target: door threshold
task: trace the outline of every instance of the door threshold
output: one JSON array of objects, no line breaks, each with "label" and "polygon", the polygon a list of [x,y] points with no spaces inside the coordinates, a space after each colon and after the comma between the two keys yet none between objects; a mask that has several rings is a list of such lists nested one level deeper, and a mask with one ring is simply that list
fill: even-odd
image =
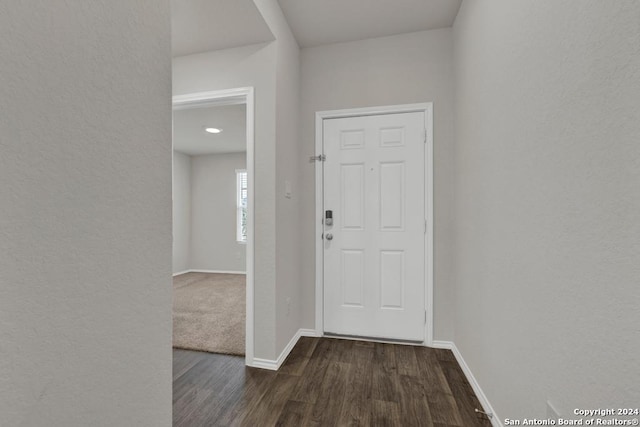
[{"label": "door threshold", "polygon": [[425,342],[421,341],[394,339],[375,337],[360,336],[354,335],[346,335],[327,332],[324,332],[323,336],[328,338],[332,338],[348,340],[363,341],[391,344],[407,345],[418,346],[423,346]]}]

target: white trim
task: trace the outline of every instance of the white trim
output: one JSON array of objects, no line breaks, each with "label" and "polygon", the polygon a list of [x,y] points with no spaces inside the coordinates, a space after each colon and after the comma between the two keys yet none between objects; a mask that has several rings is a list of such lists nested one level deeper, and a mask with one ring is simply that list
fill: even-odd
[{"label": "white trim", "polygon": [[452,350],[454,345],[452,341],[447,341],[433,340],[431,345],[429,347],[437,349],[443,349]]},{"label": "white trim", "polygon": [[212,106],[234,105],[241,104],[248,104],[248,96],[253,97],[253,87],[245,87],[241,88],[200,92],[173,96],[173,110],[180,110],[194,108],[204,108]]},{"label": "white trim", "polygon": [[241,176],[242,174],[246,175],[247,173],[246,169],[235,169],[236,177],[236,243],[242,244],[246,244],[246,235],[243,241],[241,225],[242,219],[242,208],[241,204],[242,200],[242,181]]},{"label": "white trim", "polygon": [[254,242],[254,220],[255,216],[254,205],[255,123],[255,99],[253,87],[244,87],[231,89],[202,92],[173,96],[173,110],[179,110],[189,108],[197,108],[217,105],[246,104],[246,137],[247,141],[246,164],[248,189],[246,261],[246,304],[245,365],[253,366],[254,358],[254,270],[255,247]]},{"label": "white trim", "polygon": [[256,368],[269,370],[276,371],[278,370],[277,362],[275,360],[265,359],[254,357],[253,359],[253,363],[250,365],[246,365],[248,366]]},{"label": "white trim", "polygon": [[433,250],[434,244],[434,161],[433,153],[434,147],[433,114],[433,104],[428,102],[425,106],[425,130],[426,134],[425,159],[425,220],[427,224],[427,235],[424,240],[426,261],[425,266],[425,308],[427,315],[425,330],[425,340],[424,345],[430,345],[433,341],[434,310],[433,306],[434,268],[434,254]]},{"label": "white trim", "polygon": [[223,274],[232,274],[245,275],[248,273],[245,271],[240,271],[220,270],[210,270],[196,269],[192,269],[187,272],[200,273]]},{"label": "white trim", "polygon": [[173,277],[174,277],[184,274],[191,272],[193,271],[191,270],[185,270],[183,271],[178,272],[174,273],[173,272]]},{"label": "white trim", "polygon": [[290,353],[297,343],[300,337],[304,336],[317,337],[316,331],[312,329],[299,329],[294,335],[282,351],[276,360],[257,358],[254,357],[252,367],[276,371],[281,367]]},{"label": "white trim", "polygon": [[503,427],[503,423],[496,413],[464,359],[454,342],[448,341],[433,341],[430,347],[434,348],[451,350],[464,373],[482,407],[484,412],[493,415],[490,419],[493,427]]},{"label": "white trim", "polygon": [[[427,313],[425,328],[425,335],[423,345],[430,346],[433,340],[433,283],[434,279],[433,268],[433,225],[434,221],[433,182],[434,165],[433,160],[433,103],[424,103],[349,109],[316,112],[316,128],[315,155],[324,154],[323,145],[323,120],[333,118],[339,118],[413,112],[423,112],[425,116],[425,125],[427,133],[427,138],[425,150],[425,169],[431,172],[425,174],[425,214],[427,222],[427,231],[425,239],[425,309]],[[315,317],[316,325],[316,332],[321,337],[324,331],[323,320],[323,256],[324,252],[323,241],[320,237],[324,231],[322,222],[323,204],[323,162],[318,161],[315,166],[316,218],[315,236],[316,242],[316,313]]]},{"label": "white trim", "polygon": [[[324,210],[323,201],[324,197],[323,174],[323,161],[315,161],[315,192],[316,196],[315,209],[316,213],[315,220],[316,263],[315,303],[316,307],[315,318],[315,323],[316,333],[320,336],[324,334],[323,317],[324,306],[323,301],[324,265],[323,261],[324,255],[324,242],[321,237],[324,231],[323,220],[323,214]],[[315,151],[314,155],[324,155],[323,142],[323,121],[326,116],[322,113],[317,112],[316,115],[316,132]]]},{"label": "white trim", "polygon": [[338,118],[355,117],[376,115],[413,112],[422,112],[432,108],[433,103],[429,102],[425,103],[421,103],[397,105],[381,106],[348,109],[320,111],[316,113],[316,117],[327,118]]},{"label": "white trim", "polygon": [[255,253],[254,224],[255,212],[254,205],[255,145],[255,120],[254,113],[255,109],[254,92],[254,88],[250,88],[246,94],[246,108],[247,148],[247,164],[246,164],[248,184],[247,240],[246,259],[247,272],[246,305],[246,354],[245,363],[250,364],[254,356],[254,318],[255,314],[254,295],[254,261]]},{"label": "white trim", "polygon": [[301,330],[298,330],[294,335],[289,342],[281,352],[276,361],[276,370],[279,369],[297,343],[301,335]]},{"label": "white trim", "polygon": [[311,337],[320,337],[323,335],[319,335],[315,329],[304,329],[304,328],[299,330],[300,332],[300,336]]},{"label": "white trim", "polygon": [[248,273],[245,271],[240,271],[218,270],[213,270],[191,269],[187,269],[189,270],[180,271],[182,272],[173,273],[173,277],[184,274],[189,273],[206,273],[227,274],[234,274],[245,275]]}]

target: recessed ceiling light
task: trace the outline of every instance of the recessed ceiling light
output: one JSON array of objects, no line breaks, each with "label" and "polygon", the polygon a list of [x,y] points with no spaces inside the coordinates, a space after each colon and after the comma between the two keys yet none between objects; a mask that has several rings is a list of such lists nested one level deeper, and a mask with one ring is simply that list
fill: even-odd
[{"label": "recessed ceiling light", "polygon": [[218,133],[222,132],[222,130],[217,128],[209,127],[208,127],[204,129],[206,132],[214,134],[218,134]]}]

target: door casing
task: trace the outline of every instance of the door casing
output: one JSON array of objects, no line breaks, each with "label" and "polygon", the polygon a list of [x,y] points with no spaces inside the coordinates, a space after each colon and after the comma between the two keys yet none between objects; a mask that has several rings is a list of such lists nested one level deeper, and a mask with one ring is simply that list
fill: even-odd
[{"label": "door casing", "polygon": [[[421,112],[425,114],[426,141],[424,165],[426,169],[425,174],[425,215],[427,219],[425,241],[425,306],[426,312],[424,346],[431,346],[433,342],[433,242],[433,189],[433,102],[424,103],[373,107],[338,110],[322,111],[316,113],[315,155],[323,155],[323,121],[327,119],[413,112]],[[323,166],[322,161],[316,161],[315,170],[315,190],[316,194],[315,207],[316,217],[315,238],[316,254],[315,327],[317,336],[324,336],[324,292],[324,279],[323,275],[324,265],[324,249],[322,237],[324,227],[322,222],[324,209]]]}]

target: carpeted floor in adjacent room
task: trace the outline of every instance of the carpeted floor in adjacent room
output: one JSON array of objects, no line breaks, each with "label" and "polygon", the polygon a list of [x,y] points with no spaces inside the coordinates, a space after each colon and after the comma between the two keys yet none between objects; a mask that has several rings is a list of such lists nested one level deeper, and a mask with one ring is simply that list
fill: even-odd
[{"label": "carpeted floor in adjacent room", "polygon": [[173,348],[179,348],[237,355],[245,355],[245,288],[246,276],[234,274],[188,273],[173,277],[174,294],[173,309]]}]

